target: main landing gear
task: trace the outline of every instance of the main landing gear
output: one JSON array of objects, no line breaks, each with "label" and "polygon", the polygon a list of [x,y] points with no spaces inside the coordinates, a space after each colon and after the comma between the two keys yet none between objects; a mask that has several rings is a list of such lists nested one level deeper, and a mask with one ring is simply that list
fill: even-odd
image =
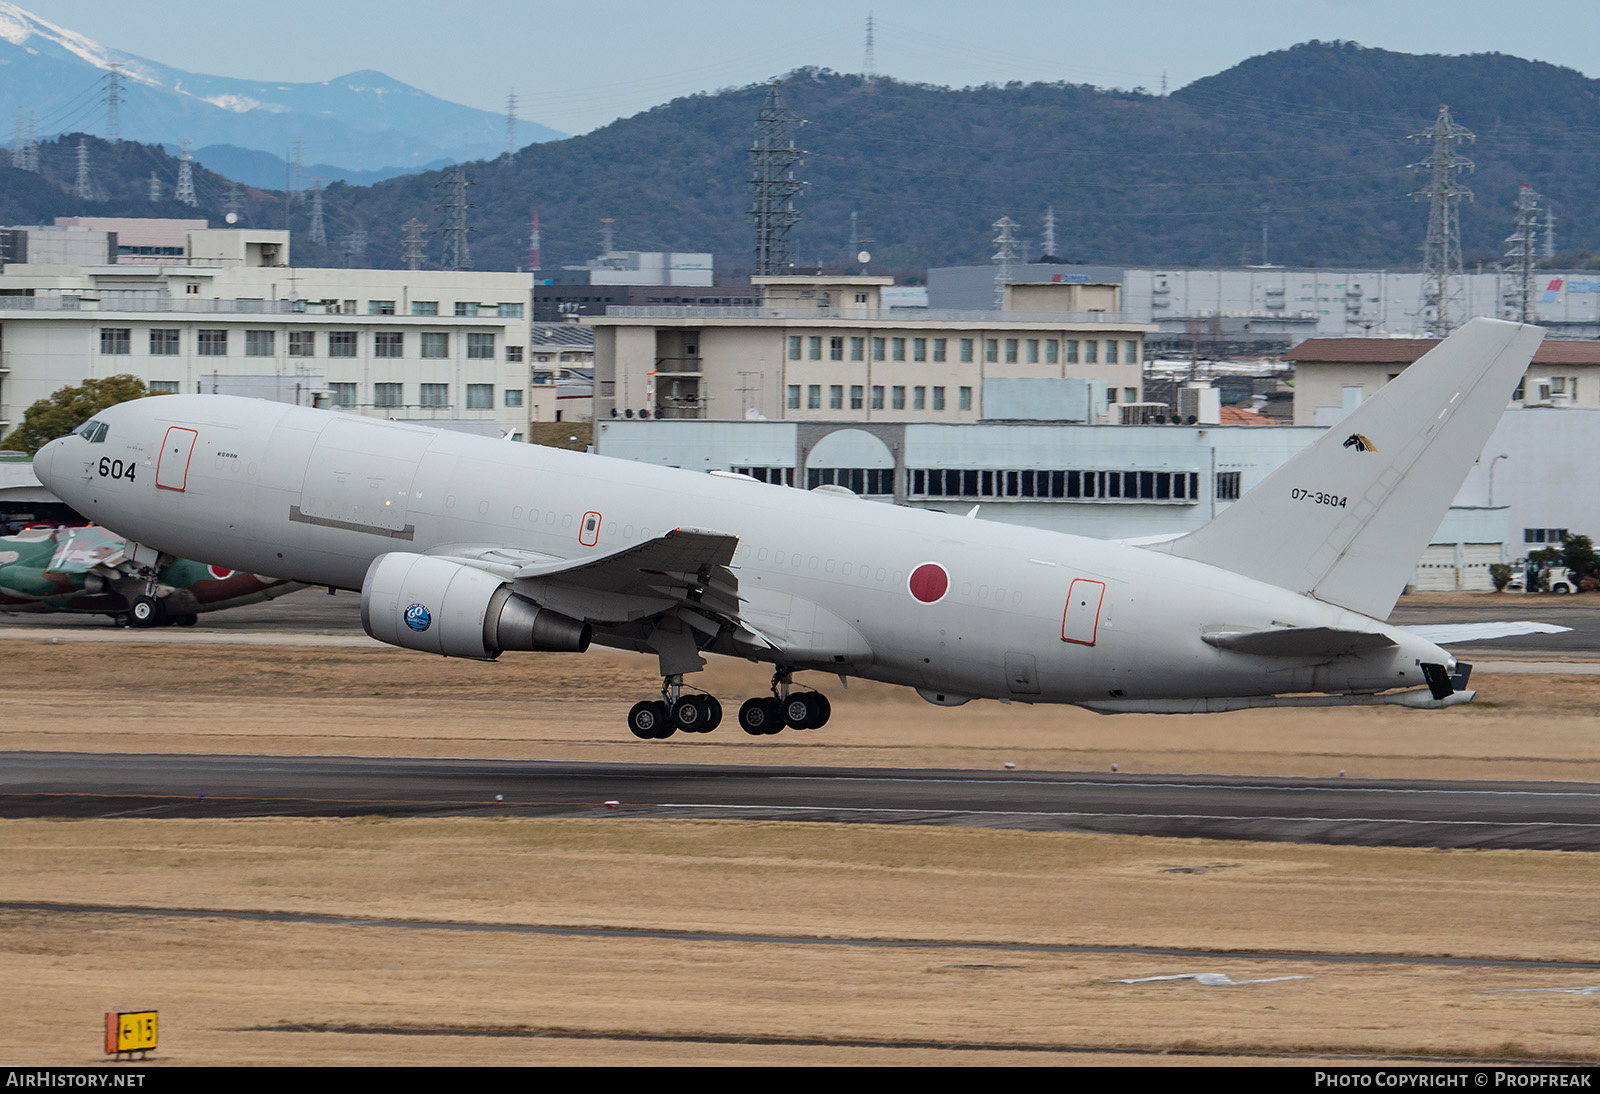
[{"label": "main landing gear", "polygon": [[[662,699],[637,703],[628,714],[628,728],[640,739],[666,739],[678,730],[695,733],[709,733],[721,723],[722,709],[717,699],[709,694],[682,695],[682,675],[666,677],[663,682]],[[771,698],[757,697],[743,702],[738,714],[739,725],[747,733],[755,736],[776,734],[785,728],[812,729],[825,726],[831,714],[831,706],[825,696],[815,691],[790,691],[791,669],[781,667],[774,672]]]}]

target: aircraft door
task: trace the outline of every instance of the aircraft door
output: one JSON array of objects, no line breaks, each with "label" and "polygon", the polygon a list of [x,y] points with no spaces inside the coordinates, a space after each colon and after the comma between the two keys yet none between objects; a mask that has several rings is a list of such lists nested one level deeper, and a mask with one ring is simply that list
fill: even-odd
[{"label": "aircraft door", "polygon": [[195,430],[174,426],[167,429],[162,449],[157,461],[156,484],[158,488],[182,492],[186,490],[186,482],[190,462],[198,434]]},{"label": "aircraft door", "polygon": [[593,547],[597,545],[602,518],[601,513],[594,511],[584,513],[579,536],[580,544],[586,547]]},{"label": "aircraft door", "polygon": [[1092,646],[1096,643],[1101,608],[1106,587],[1104,582],[1088,579],[1074,579],[1071,583],[1063,617],[1062,637],[1063,641]]}]

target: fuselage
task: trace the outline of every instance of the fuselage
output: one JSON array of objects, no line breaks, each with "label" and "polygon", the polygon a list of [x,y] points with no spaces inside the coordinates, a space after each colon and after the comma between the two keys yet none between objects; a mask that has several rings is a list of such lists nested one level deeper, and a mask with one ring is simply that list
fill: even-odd
[{"label": "fuselage", "polygon": [[[123,404],[96,416],[107,428],[98,442],[77,434],[50,443],[35,460],[38,475],[62,500],[126,537],[169,554],[312,584],[358,589],[373,558],[389,552],[448,553],[451,545],[511,547],[564,559],[607,553],[683,527],[717,530],[740,539],[731,564],[750,624],[790,636],[768,659],[911,686],[955,700],[986,697],[1035,702],[1369,692],[1423,683],[1419,662],[1454,663],[1439,647],[1365,616],[1198,562],[1105,541],[596,456],[472,437],[418,426],[221,396],[165,396]],[[1262,656],[1215,648],[1201,636],[1216,627],[1248,630],[1313,626],[1382,633],[1395,645],[1355,656]]]}]

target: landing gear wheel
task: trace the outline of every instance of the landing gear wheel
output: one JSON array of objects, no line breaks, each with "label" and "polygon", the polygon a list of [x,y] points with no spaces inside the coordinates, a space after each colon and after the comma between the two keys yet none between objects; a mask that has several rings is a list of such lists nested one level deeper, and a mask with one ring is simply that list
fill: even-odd
[{"label": "landing gear wheel", "polygon": [[831,707],[826,697],[816,692],[796,692],[791,694],[784,706],[784,715],[786,723],[796,729],[810,729],[819,728],[827,722],[831,712]]},{"label": "landing gear wheel", "polygon": [[174,623],[179,626],[188,627],[196,626],[198,616],[195,614],[186,614],[175,618]]},{"label": "landing gear wheel", "polygon": [[723,716],[723,712],[720,702],[713,696],[708,694],[699,697],[699,701],[705,706],[707,712],[706,717],[702,725],[701,732],[706,733],[710,732],[719,726]]},{"label": "landing gear wheel", "polygon": [[111,616],[113,626],[125,629],[131,627],[131,619],[128,613],[124,612],[119,612]]},{"label": "landing gear wheel", "polygon": [[745,702],[740,708],[738,719],[741,728],[750,735],[765,735],[774,734],[781,731],[785,724],[782,708],[777,699],[753,698]]},{"label": "landing gear wheel", "polygon": [[159,601],[147,595],[141,595],[131,602],[129,612],[132,626],[142,628],[162,625],[166,618],[165,610]]},{"label": "landing gear wheel", "polygon": [[813,713],[806,728],[813,729],[820,728],[827,724],[831,716],[831,705],[826,696],[818,692],[807,693],[807,697],[813,704]]},{"label": "landing gear wheel", "polygon": [[671,724],[677,729],[691,733],[700,733],[707,732],[709,728],[707,724],[709,712],[703,698],[699,696],[683,696],[672,708]]},{"label": "landing gear wheel", "polygon": [[657,701],[641,701],[633,706],[628,716],[628,727],[635,736],[644,739],[667,739],[675,731],[668,717],[668,712],[665,702]]}]

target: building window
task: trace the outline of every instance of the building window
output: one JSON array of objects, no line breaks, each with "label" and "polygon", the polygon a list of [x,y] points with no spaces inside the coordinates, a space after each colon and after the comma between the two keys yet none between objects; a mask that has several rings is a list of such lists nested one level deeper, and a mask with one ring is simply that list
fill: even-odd
[{"label": "building window", "polygon": [[524,389],[505,389],[503,393],[503,405],[508,408],[513,407],[522,407],[524,404]]},{"label": "building window", "polygon": [[479,305],[474,302],[456,302],[454,305],[454,314],[458,317],[476,317],[479,313]]},{"label": "building window", "polygon": [[1217,500],[1237,500],[1240,496],[1240,488],[1241,472],[1235,471],[1231,472],[1219,472],[1216,476],[1216,486],[1215,493]]},{"label": "building window", "polygon": [[174,356],[180,354],[180,335],[178,329],[153,328],[149,332],[149,351],[151,355],[160,356]]},{"label": "building window", "polygon": [[1133,364],[1138,363],[1138,343],[1132,340],[1124,341],[1124,363]]},{"label": "building window", "polygon": [[850,409],[855,410],[859,410],[863,409],[864,389],[862,385],[851,385],[850,390]]},{"label": "building window", "polygon": [[101,328],[100,333],[101,353],[112,355],[129,355],[131,351],[131,328]]},{"label": "building window", "polygon": [[800,385],[788,385],[787,390],[787,409],[800,409],[800,404],[801,390]]},{"label": "building window", "polygon": [[198,295],[200,290],[198,283],[187,283],[185,286],[185,292],[189,295]]},{"label": "building window", "polygon": [[414,316],[437,316],[439,313],[437,301],[412,301],[410,314]]},{"label": "building window", "polygon": [[396,314],[395,305],[395,300],[368,300],[368,315],[392,315]]},{"label": "building window", "polygon": [[333,407],[346,408],[353,408],[356,404],[357,384],[350,382],[329,383],[330,400]]},{"label": "building window", "polygon": [[830,337],[829,354],[829,359],[835,361],[843,361],[843,337]]},{"label": "building window", "polygon": [[882,337],[874,337],[872,341],[873,343],[872,358],[875,361],[882,361],[886,359],[886,339]]},{"label": "building window", "polygon": [[374,337],[374,347],[373,356],[379,358],[399,358],[403,356],[403,332],[375,332]]},{"label": "building window", "polygon": [[1107,400],[1109,404],[1115,404],[1117,401],[1117,389],[1114,387],[1109,387],[1106,389],[1107,393]]},{"label": "building window", "polygon": [[1018,363],[1018,340],[1013,338],[1005,340],[1005,359],[1006,363]]},{"label": "building window", "polygon": [[1568,529],[1560,528],[1524,528],[1524,543],[1529,544],[1563,544],[1568,534]]},{"label": "building window", "polygon": [[807,398],[807,408],[812,410],[821,409],[821,385],[808,385]]},{"label": "building window", "polygon": [[973,359],[974,340],[970,338],[964,338],[960,340],[960,361],[964,363],[971,363]]},{"label": "building window", "polygon": [[246,330],[245,355],[249,357],[269,357],[274,355],[275,349],[275,332],[270,330]]},{"label": "building window", "polygon": [[1125,402],[1134,403],[1139,401],[1139,396],[1137,388],[1131,387],[1127,387],[1123,389],[1124,391]]},{"label": "building window", "polygon": [[843,385],[831,385],[829,389],[829,407],[836,410],[843,409]]},{"label": "building window", "polygon": [[376,383],[374,387],[374,406],[378,408],[398,408],[402,406],[402,383]]},{"label": "building window", "polygon": [[421,337],[420,356],[425,359],[443,359],[448,357],[449,353],[448,345],[449,337],[448,333],[440,332],[422,332]]},{"label": "building window", "polygon": [[963,386],[958,389],[958,409],[962,411],[970,411],[972,408],[972,388],[969,386]]},{"label": "building window", "polygon": [[1084,359],[1085,363],[1092,364],[1097,363],[1098,340],[1085,340],[1084,345]]},{"label": "building window", "polygon": [[523,361],[524,346],[516,345],[517,346],[508,345],[505,349],[505,361],[512,363],[519,363]]},{"label": "building window", "polygon": [[932,393],[933,396],[932,411],[945,411],[945,388],[942,386],[934,386]]},{"label": "building window", "polygon": [[947,339],[943,338],[937,338],[933,340],[933,362],[946,362],[946,355]]},{"label": "building window", "polygon": [[927,340],[924,338],[914,338],[912,344],[912,361],[923,362],[927,360]]},{"label": "building window", "polygon": [[1117,341],[1108,339],[1105,343],[1106,349],[1106,364],[1114,364],[1118,363],[1118,355],[1117,351],[1118,347]]},{"label": "building window", "polygon": [[906,390],[903,385],[896,385],[892,387],[891,398],[891,408],[895,410],[905,410],[905,396]]},{"label": "building window", "polygon": [[985,360],[990,363],[998,363],[999,359],[998,340],[994,339],[985,339]]},{"label": "building window", "polygon": [[351,331],[333,331],[328,333],[328,357],[333,358],[353,358],[357,356],[357,332]]},{"label": "building window", "polygon": [[499,303],[497,310],[497,315],[501,318],[522,318],[524,313],[524,305],[521,303]]},{"label": "building window", "polygon": [[871,408],[877,410],[882,410],[884,407],[884,394],[885,390],[882,385],[873,385],[871,399],[872,399]]},{"label": "building window", "polygon": [[223,329],[201,329],[198,333],[198,348],[197,352],[199,356],[227,356],[227,331]]},{"label": "building window", "polygon": [[1045,360],[1047,364],[1053,365],[1058,363],[1059,355],[1058,347],[1059,345],[1058,341],[1054,339],[1049,339],[1044,342],[1045,352]]},{"label": "building window", "polygon": [[292,357],[315,357],[315,331],[290,331],[288,338],[288,354]]},{"label": "building window", "polygon": [[450,385],[439,383],[423,383],[421,387],[421,395],[420,404],[423,408],[434,409],[448,408],[449,404],[448,392]]},{"label": "building window", "polygon": [[864,358],[865,338],[861,337],[852,337],[850,340],[850,361],[862,361]]},{"label": "building window", "polygon": [[896,361],[906,361],[906,339],[903,337],[896,337],[892,339],[892,359]]},{"label": "building window", "polygon": [[793,360],[801,360],[801,352],[802,340],[800,336],[789,336],[788,341],[788,359]]},{"label": "building window", "polygon": [[913,389],[913,400],[912,409],[920,411],[926,409],[926,388],[923,386],[915,386]]},{"label": "building window", "polygon": [[809,360],[821,360],[821,344],[822,340],[820,336],[810,336],[808,340],[809,344]]},{"label": "building window", "polygon": [[1079,344],[1078,340],[1072,339],[1065,340],[1065,359],[1067,363],[1072,364],[1078,363],[1079,359]]},{"label": "building window", "polygon": [[1039,363],[1039,339],[1028,339],[1026,342],[1026,363],[1033,364]]},{"label": "building window", "polygon": [[467,359],[495,360],[495,335],[491,333],[468,333],[467,338]]},{"label": "building window", "polygon": [[494,388],[492,384],[469,384],[466,391],[467,409],[494,409],[494,400],[493,396]]},{"label": "building window", "polygon": [[148,391],[152,394],[177,394],[180,390],[180,382],[175,380],[171,381],[160,381],[152,380],[147,385]]}]

